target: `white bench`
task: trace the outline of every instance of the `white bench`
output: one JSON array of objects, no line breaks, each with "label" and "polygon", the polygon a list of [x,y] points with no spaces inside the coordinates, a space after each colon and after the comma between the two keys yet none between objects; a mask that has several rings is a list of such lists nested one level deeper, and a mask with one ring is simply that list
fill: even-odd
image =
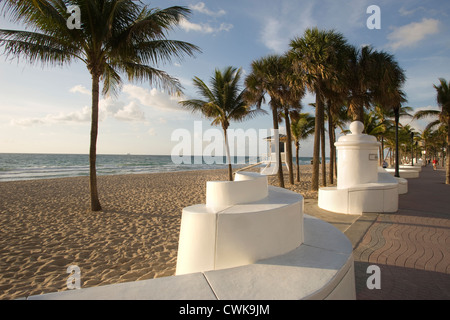
[{"label": "white bench", "polygon": [[[415,178],[419,178],[421,169],[420,170],[414,167],[401,167],[403,168],[399,168],[399,176],[402,178],[408,179]],[[385,170],[389,173],[394,176],[395,174],[395,169],[391,168],[386,168]]]},{"label": "white bench", "polygon": [[236,174],[235,181],[213,181],[207,182],[207,190],[206,203],[183,208],[177,262],[177,275],[207,270],[213,270],[232,267],[254,263],[259,260],[279,255],[290,251],[299,246],[303,241],[303,196],[285,189],[268,186],[266,176],[256,173],[241,172]]},{"label": "white bench", "polygon": [[365,212],[394,213],[398,211],[398,204],[399,184],[403,182],[401,191],[404,192],[404,181],[400,181],[381,169],[378,173],[378,178],[377,182],[360,184],[348,188],[340,189],[336,187],[324,187],[319,189],[318,206],[323,209],[333,212],[347,214],[361,214]]}]

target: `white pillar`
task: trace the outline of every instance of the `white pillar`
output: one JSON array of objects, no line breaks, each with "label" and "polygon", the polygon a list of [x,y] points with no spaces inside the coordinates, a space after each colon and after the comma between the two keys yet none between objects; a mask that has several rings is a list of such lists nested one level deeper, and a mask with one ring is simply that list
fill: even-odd
[{"label": "white pillar", "polygon": [[358,121],[353,121],[350,126],[351,134],[342,137],[335,144],[338,153],[337,188],[340,189],[345,189],[357,185],[378,181],[378,152],[380,144],[375,137],[362,133],[364,129],[364,124]]}]

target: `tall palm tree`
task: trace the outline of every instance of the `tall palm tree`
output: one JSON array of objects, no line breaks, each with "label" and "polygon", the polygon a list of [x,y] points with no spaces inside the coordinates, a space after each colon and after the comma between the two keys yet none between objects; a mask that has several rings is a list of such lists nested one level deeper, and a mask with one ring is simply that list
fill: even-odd
[{"label": "tall palm tree", "polygon": [[327,108],[328,126],[330,146],[330,166],[329,179],[331,184],[335,183],[334,182],[334,178],[337,177],[337,153],[335,144],[336,140],[336,129],[340,127],[341,133],[349,133],[348,124],[351,120],[348,113],[347,107],[343,104],[343,100],[335,100],[331,98],[329,100],[329,104]]},{"label": "tall palm tree", "polygon": [[383,51],[378,51],[373,53],[373,57],[375,68],[371,69],[374,74],[374,84],[372,87],[372,103],[388,110],[393,110],[394,114],[396,143],[395,162],[395,177],[399,177],[399,156],[398,133],[400,113],[403,103],[407,102],[406,96],[402,89],[402,87],[406,79],[405,72],[399,65],[394,56]]},{"label": "tall palm tree", "polygon": [[314,147],[313,152],[313,170],[311,190],[317,191],[319,186],[319,167],[320,145],[320,136],[324,121],[324,94],[326,82],[336,78],[340,71],[335,68],[343,58],[344,51],[343,48],[347,45],[343,35],[332,30],[330,31],[319,30],[318,28],[306,29],[303,36],[294,38],[290,43],[290,54],[295,62],[294,66],[300,71],[305,73],[306,83],[309,91],[315,94],[316,98]]},{"label": "tall palm tree", "polygon": [[364,110],[369,107],[372,101],[372,97],[373,87],[377,85],[375,76],[376,74],[376,61],[375,57],[378,53],[371,46],[364,46],[361,48],[357,48],[353,46],[349,46],[348,55],[348,67],[346,71],[345,77],[348,88],[348,101],[349,111],[353,118],[353,121],[357,121],[364,122]]},{"label": "tall palm tree", "polygon": [[[4,47],[6,55],[17,58],[24,57],[31,63],[39,62],[46,66],[66,65],[77,59],[85,64],[92,78],[92,115],[89,156],[90,168],[90,190],[92,211],[102,210],[97,191],[96,162],[96,153],[98,126],[99,82],[103,81],[103,95],[118,93],[122,79],[119,73],[124,73],[130,81],[149,81],[151,85],[156,84],[172,93],[180,93],[182,88],[178,80],[161,70],[151,66],[181,58],[186,54],[190,56],[200,50],[195,46],[185,42],[167,39],[166,32],[189,15],[190,9],[176,6],[165,9],[152,9],[130,0],[74,0],[70,1],[30,0],[19,1],[5,0],[3,10],[11,16],[11,20],[23,23],[34,31],[0,30],[0,45]],[[81,29],[69,29],[66,24],[69,17],[68,9],[69,5],[76,5],[80,10]]]},{"label": "tall palm tree", "polygon": [[[385,158],[384,154],[385,146],[385,137],[388,132],[394,129],[394,121],[390,120],[393,118],[393,110],[387,110],[378,105],[375,105],[374,110],[370,111],[377,120],[377,125],[379,128],[376,135],[380,142],[381,143],[379,151],[380,155],[379,164],[381,167]],[[402,107],[400,113],[404,113],[407,114],[406,109],[410,107]]]},{"label": "tall palm tree", "polygon": [[259,113],[264,111],[260,109],[251,110],[249,106],[244,99],[245,89],[240,91],[239,83],[241,76],[241,70],[230,66],[222,70],[216,69],[214,75],[211,79],[210,87],[207,86],[204,81],[197,77],[193,79],[194,85],[204,100],[198,99],[185,100],[179,102],[182,106],[195,112],[199,112],[208,118],[213,119],[212,125],[221,125],[224,135],[224,140],[228,165],[228,172],[229,180],[233,181],[232,168],[227,132],[231,121],[242,121]]},{"label": "tall palm tree", "polygon": [[416,112],[414,116],[415,119],[420,119],[429,116],[433,116],[439,118],[428,125],[430,128],[440,124],[441,124],[445,127],[442,129],[447,131],[447,145],[446,156],[447,160],[446,167],[446,184],[450,184],[450,90],[449,83],[445,79],[441,78],[439,79],[440,85],[433,85],[436,91],[436,97],[438,105],[441,109],[440,111],[434,110],[425,110]]},{"label": "tall palm tree", "polygon": [[294,113],[293,111],[291,118],[292,118],[291,127],[291,133],[294,140],[295,145],[296,149],[296,164],[297,168],[296,175],[296,181],[300,183],[300,174],[299,155],[300,141],[307,139],[310,135],[314,133],[315,120],[313,115],[312,117],[309,113]]},{"label": "tall palm tree", "polygon": [[[249,103],[254,104],[259,109],[265,101],[266,94],[270,96],[269,106],[270,106],[272,113],[273,127],[275,131],[275,136],[278,132],[279,126],[279,118],[278,114],[282,107],[282,98],[280,90],[285,83],[285,61],[283,57],[279,55],[269,55],[252,62],[250,74],[245,78],[246,94],[246,98]],[[279,151],[277,156],[278,170],[277,174],[280,186],[284,188],[284,181],[281,158],[281,154]]]},{"label": "tall palm tree", "polygon": [[281,106],[280,115],[285,119],[286,131],[286,158],[290,169],[289,172],[289,178],[290,184],[294,184],[293,165],[292,143],[291,124],[290,114],[294,112],[298,113],[302,109],[301,101],[305,94],[305,86],[303,80],[303,75],[294,74],[292,66],[292,61],[290,61],[289,56],[283,56],[280,61],[283,67],[280,86],[278,90],[278,94]]}]

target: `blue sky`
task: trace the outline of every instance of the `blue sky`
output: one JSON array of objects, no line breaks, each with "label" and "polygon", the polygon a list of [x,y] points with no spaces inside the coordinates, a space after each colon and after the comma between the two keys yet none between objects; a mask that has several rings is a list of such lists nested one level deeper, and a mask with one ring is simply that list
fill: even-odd
[{"label": "blue sky", "polygon": [[[166,0],[146,1],[150,6],[163,8],[174,5],[182,5],[192,8],[191,18],[169,33],[170,38],[190,42],[200,47],[202,52],[194,58],[187,58],[179,63],[158,66],[180,80],[184,87],[186,97],[197,97],[192,84],[192,77],[197,76],[207,81],[215,69],[229,66],[242,67],[244,74],[249,72],[251,62],[268,54],[283,53],[289,49],[289,41],[296,36],[301,36],[306,28],[317,26],[323,29],[334,29],[344,34],[350,43],[358,46],[369,45],[393,54],[406,73],[407,81],[404,88],[408,99],[407,105],[416,109],[437,109],[433,84],[437,84],[440,77],[450,80],[450,2],[418,0],[399,1],[335,0],[227,0],[206,0],[202,2],[194,0]],[[21,61],[7,61],[2,55],[0,62],[0,152],[49,153],[88,153],[90,124],[90,76],[83,63],[76,63],[60,68],[43,68],[39,66],[31,66]],[[169,96],[146,83],[129,83],[125,81],[120,95],[116,99],[104,98],[100,101],[100,117],[98,145],[98,153],[109,154],[169,154],[177,142],[171,140],[172,132],[181,128],[191,131],[194,139],[194,121],[203,120],[203,130],[210,128],[209,121],[181,109],[177,104],[177,99]],[[244,123],[233,123],[231,128],[271,129],[271,117],[269,113]],[[370,15],[366,11],[371,4],[381,8],[381,29],[368,29],[366,23]],[[312,156],[311,139],[304,143],[301,152],[303,156]],[[23,27],[12,24],[2,16],[0,22],[0,28],[10,29]],[[305,111],[313,112],[307,104],[314,101],[314,95],[308,94],[302,101]],[[424,123],[412,123],[418,130],[423,129]]]}]

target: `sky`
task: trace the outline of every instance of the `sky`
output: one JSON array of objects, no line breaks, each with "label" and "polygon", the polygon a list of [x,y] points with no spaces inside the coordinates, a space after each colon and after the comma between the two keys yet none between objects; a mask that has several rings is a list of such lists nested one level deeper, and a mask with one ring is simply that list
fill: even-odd
[{"label": "sky", "polygon": [[[191,16],[168,33],[168,38],[190,42],[201,48],[200,54],[157,67],[179,79],[184,88],[184,98],[175,98],[146,83],[129,83],[125,78],[121,93],[115,98],[101,97],[97,154],[142,154],[169,155],[180,142],[171,136],[179,128],[190,134],[190,140],[198,139],[211,128],[209,120],[180,108],[177,100],[198,97],[191,80],[196,76],[208,82],[216,68],[222,69],[228,66],[242,68],[243,76],[249,73],[251,62],[270,54],[282,54],[289,50],[289,42],[295,37],[301,37],[305,29],[313,27],[341,32],[352,45],[359,46],[369,45],[392,54],[404,70],[407,78],[404,88],[408,101],[405,105],[417,110],[438,109],[434,84],[438,84],[440,77],[450,81],[450,1],[407,0],[387,1],[363,0],[205,0],[146,0],[142,2],[152,7],[164,8],[175,5],[185,6],[191,9]],[[0,55],[0,153],[89,153],[91,86],[90,76],[83,62],[75,62],[67,66],[50,68],[28,64],[24,61],[10,60]],[[241,123],[232,123],[230,129],[269,130],[272,126],[272,119],[269,113]],[[371,4],[380,7],[380,29],[368,28],[374,11],[366,11]],[[24,29],[21,25],[13,24],[3,14],[0,18],[0,29]],[[312,137],[301,144],[301,156],[312,156]],[[315,101],[313,93],[308,93],[302,101],[304,112],[314,112],[308,104]],[[402,123],[411,125],[421,131],[427,123],[401,119]]]}]

